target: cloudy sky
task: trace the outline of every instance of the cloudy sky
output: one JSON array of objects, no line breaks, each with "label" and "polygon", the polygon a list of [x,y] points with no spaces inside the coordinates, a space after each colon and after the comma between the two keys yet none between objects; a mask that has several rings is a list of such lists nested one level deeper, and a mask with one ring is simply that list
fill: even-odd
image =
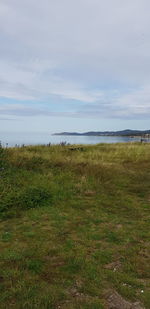
[{"label": "cloudy sky", "polygon": [[129,0],[123,1],[115,0],[30,0],[0,0],[0,131],[12,131],[58,132],[66,130],[73,131],[102,130],[113,130],[129,128],[142,129],[150,129],[150,15],[150,0]]}]

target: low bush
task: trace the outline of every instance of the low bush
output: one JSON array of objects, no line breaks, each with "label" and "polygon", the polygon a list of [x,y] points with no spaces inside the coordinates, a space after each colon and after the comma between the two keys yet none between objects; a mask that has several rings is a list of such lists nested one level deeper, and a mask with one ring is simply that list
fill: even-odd
[{"label": "low bush", "polygon": [[2,196],[0,204],[0,214],[4,215],[4,214],[8,215],[8,212],[12,211],[14,209],[18,212],[20,211],[18,210],[23,210],[40,207],[45,205],[46,203],[51,201],[52,197],[52,194],[45,188],[43,187],[31,186],[21,191],[14,190]]}]

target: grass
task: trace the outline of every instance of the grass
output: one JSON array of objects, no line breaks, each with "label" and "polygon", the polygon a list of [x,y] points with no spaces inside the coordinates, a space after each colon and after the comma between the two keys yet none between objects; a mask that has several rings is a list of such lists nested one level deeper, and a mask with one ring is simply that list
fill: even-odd
[{"label": "grass", "polygon": [[149,282],[150,272],[149,248],[150,242],[149,216],[150,196],[149,186],[150,182],[150,144],[129,143],[131,144],[103,144],[92,146],[83,146],[82,149],[72,151],[69,146],[31,146],[19,148],[0,149],[0,267],[0,308],[23,308],[102,309],[107,308],[106,292],[110,289],[118,292],[124,298],[132,302],[140,301],[146,309],[150,308],[150,286]]}]

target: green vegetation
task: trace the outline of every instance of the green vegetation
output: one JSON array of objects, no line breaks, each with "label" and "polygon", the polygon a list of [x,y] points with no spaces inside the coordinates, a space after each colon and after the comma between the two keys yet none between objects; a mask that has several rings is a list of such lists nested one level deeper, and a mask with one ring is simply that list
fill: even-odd
[{"label": "green vegetation", "polygon": [[150,308],[150,286],[149,282],[150,272],[150,265],[148,248],[150,244],[149,214],[150,196],[149,186],[150,182],[150,144],[129,143],[131,144],[114,144],[110,145],[104,144],[73,149],[74,146],[31,146],[19,148],[5,149],[0,148],[0,240],[0,308],[21,308],[101,309],[107,308],[107,294],[111,291],[115,291],[126,300],[132,302],[140,301],[143,307]]}]

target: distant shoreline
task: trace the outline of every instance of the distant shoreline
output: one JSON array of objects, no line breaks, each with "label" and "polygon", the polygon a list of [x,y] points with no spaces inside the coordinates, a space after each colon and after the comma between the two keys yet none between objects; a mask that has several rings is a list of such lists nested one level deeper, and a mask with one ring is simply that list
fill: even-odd
[{"label": "distant shoreline", "polygon": [[77,134],[72,135],[74,134],[51,134],[54,136],[82,136],[86,137],[84,136],[97,137],[104,137],[102,136],[109,137],[121,137],[136,138],[143,138],[141,137],[146,138],[150,138],[150,135],[149,137],[145,137],[142,135],[107,135],[103,134],[99,135],[91,135],[79,134],[81,135]]},{"label": "distant shoreline", "polygon": [[137,138],[150,138],[150,130],[146,130],[142,131],[138,130],[132,130],[126,129],[128,130],[118,131],[111,131],[97,132],[93,132],[95,131],[81,133],[75,132],[65,132],[55,133],[51,135],[60,136],[94,136],[99,137],[103,136],[114,137],[120,137]]},{"label": "distant shoreline", "polygon": [[81,135],[75,134],[77,135],[73,134],[75,135],[69,134],[51,134],[54,136],[79,136],[77,137],[82,136],[87,137],[89,136],[90,137],[94,136],[92,137],[113,137],[111,138],[116,137],[121,137],[136,138],[145,138],[150,139],[150,137],[145,137],[141,135],[129,135],[131,136],[127,135],[107,135],[103,134],[99,135],[89,135],[79,134]]}]

